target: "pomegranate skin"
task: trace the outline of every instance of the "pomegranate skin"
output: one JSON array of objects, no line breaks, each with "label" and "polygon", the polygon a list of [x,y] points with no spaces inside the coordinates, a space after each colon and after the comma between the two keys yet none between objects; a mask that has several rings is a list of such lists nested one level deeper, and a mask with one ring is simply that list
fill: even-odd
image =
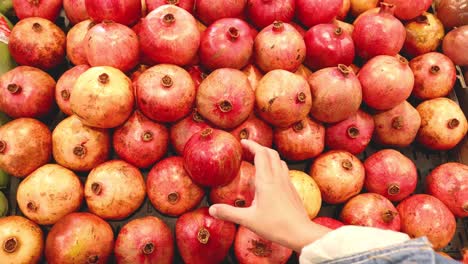
[{"label": "pomegranate skin", "polygon": [[295,73],[296,74],[300,75],[301,76],[307,80],[310,76],[311,74],[312,76],[312,71],[310,69],[303,65],[301,65]]},{"label": "pomegranate skin", "polygon": [[43,0],[39,1],[21,0],[13,0],[13,6],[16,15],[20,20],[32,17],[38,17],[46,19],[54,22],[59,15],[62,8],[62,0]]},{"label": "pomegranate skin", "polygon": [[[106,222],[97,216],[86,212],[75,212],[67,215],[59,220],[50,230],[47,237],[45,247],[45,255],[47,262],[51,264],[72,263],[97,263],[102,264],[107,263],[114,247],[114,236],[111,226]],[[80,250],[76,251],[76,245],[80,245]]]},{"label": "pomegranate skin", "polygon": [[236,232],[236,228],[233,223],[210,217],[207,206],[187,213],[178,218],[175,228],[176,240],[178,248],[184,262],[195,264],[213,264],[220,263],[226,257],[235,237]]},{"label": "pomegranate skin", "polygon": [[441,249],[447,245],[455,234],[456,226],[455,218],[448,208],[439,200],[432,196],[424,194],[418,194],[409,197],[401,202],[397,207],[399,213],[401,218],[401,231],[408,234],[411,238],[415,238],[425,236],[429,239],[434,249]]},{"label": "pomegranate skin", "polygon": [[380,0],[351,0],[351,2],[350,11],[353,17],[357,17],[364,12],[378,7]]},{"label": "pomegranate skin", "polygon": [[17,191],[17,197],[18,205],[25,216],[40,225],[50,225],[54,224],[63,217],[68,214],[76,211],[80,208],[83,198],[83,187],[77,175],[71,171],[59,165],[53,164],[46,164],[36,170],[25,178],[19,185]]},{"label": "pomegranate skin", "polygon": [[216,126],[225,129],[231,129],[236,127],[246,120],[253,111],[255,100],[254,92],[245,74],[239,70],[226,68],[222,68],[214,71],[201,83],[198,89],[196,97],[196,105],[197,109],[202,116]]},{"label": "pomegranate skin", "polygon": [[450,99],[444,98],[437,98],[423,102],[416,108],[421,117],[421,126],[418,132],[416,139],[422,145],[430,149],[437,150],[446,150],[451,149],[457,145],[466,135],[468,128],[468,124],[466,118],[459,105]]},{"label": "pomegranate skin", "polygon": [[344,150],[350,152],[351,154],[358,155],[364,151],[371,141],[374,130],[374,120],[370,115],[359,109],[355,114],[344,120],[338,123],[329,125],[326,129],[325,144],[329,149],[336,150]]},{"label": "pomegranate skin", "polygon": [[468,166],[458,163],[451,162],[449,163],[443,164],[434,169],[426,178],[427,193],[437,198],[447,206],[455,216],[461,218],[468,217]]},{"label": "pomegranate skin", "polygon": [[40,262],[44,246],[43,233],[40,227],[32,221],[20,216],[8,216],[0,218],[0,230],[2,230],[0,237],[0,242],[2,246],[2,250],[0,250],[0,259],[7,260],[11,263],[22,263],[35,264]]},{"label": "pomegranate skin", "polygon": [[87,12],[85,4],[85,0],[63,0],[63,7],[65,11],[67,17],[72,25],[77,24],[85,20],[89,19],[89,16]]},{"label": "pomegranate skin", "polygon": [[182,155],[186,144],[193,134],[197,133],[200,131],[211,127],[204,120],[198,112],[194,111],[191,115],[188,116],[176,123],[171,126],[170,131],[170,140],[171,144],[175,150],[179,155]]},{"label": "pomegranate skin", "polygon": [[342,121],[350,117],[358,111],[362,101],[362,90],[360,82],[352,70],[348,67],[342,64],[337,67],[332,67],[323,69],[316,72],[311,75],[308,80],[311,90],[313,101],[310,115],[320,121],[328,123],[333,123]]},{"label": "pomegranate skin", "polygon": [[18,64],[28,66],[36,67],[45,70],[51,69],[57,66],[64,61],[65,54],[66,38],[65,33],[51,21],[37,17],[30,17],[22,20],[15,25],[12,30],[9,37],[8,47],[11,55]]},{"label": "pomegranate skin", "polygon": [[177,6],[184,9],[190,13],[193,13],[194,9],[194,4],[195,0],[145,0],[148,14],[149,13],[160,6],[168,4],[176,5]]},{"label": "pomegranate skin", "polygon": [[304,38],[307,50],[306,61],[305,63],[314,70],[330,67],[337,66],[340,64],[349,65],[353,62],[355,54],[355,49],[352,37],[340,27],[333,24],[319,24],[309,29]]},{"label": "pomegranate skin", "polygon": [[51,111],[54,105],[54,92],[56,84],[55,80],[47,73],[39,69],[27,66],[19,66],[4,74],[0,78],[0,110],[12,118],[27,117],[36,118],[43,117]]},{"label": "pomegranate skin", "polygon": [[360,193],[364,184],[365,171],[363,165],[357,157],[346,151],[330,151],[323,154],[316,159],[312,165],[310,171],[310,175],[318,185],[321,191],[322,199],[326,202],[332,204],[337,204],[344,203],[352,197]]},{"label": "pomegranate skin", "polygon": [[442,47],[443,53],[447,56],[452,60],[454,64],[462,66],[468,66],[468,56],[465,56],[465,52],[459,52],[468,50],[468,25],[465,25],[452,30],[446,36],[443,41]]},{"label": "pomegranate skin", "polygon": [[262,119],[272,125],[278,127],[288,127],[301,120],[305,119],[309,112],[312,106],[312,98],[310,88],[307,82],[303,77],[284,70],[274,70],[267,73],[260,81],[255,91],[256,99],[256,106],[257,112]]},{"label": "pomegranate skin", "polygon": [[84,44],[86,35],[90,27],[94,26],[94,23],[90,20],[85,20],[73,26],[67,34],[66,40],[66,54],[68,59],[75,65],[88,64],[88,59],[87,61],[85,46]]},{"label": "pomegranate skin", "polygon": [[436,6],[437,15],[444,25],[446,29],[450,29],[454,27],[459,27],[468,24],[468,18],[466,15],[468,11],[468,6],[465,1],[461,0],[441,0],[438,6]]},{"label": "pomegranate skin", "polygon": [[195,90],[198,90],[198,88],[201,83],[207,76],[207,75],[201,67],[197,65],[193,65],[195,66],[190,66],[185,68],[190,75],[193,81],[195,86]]},{"label": "pomegranate skin", "polygon": [[343,0],[296,0],[296,7],[297,17],[302,24],[309,28],[315,25],[320,24],[328,23],[332,21],[334,17],[338,15],[343,4]]},{"label": "pomegranate skin", "polygon": [[290,170],[289,174],[291,182],[303,203],[305,209],[310,219],[314,219],[319,212],[322,204],[321,192],[318,185],[312,177],[302,171]]},{"label": "pomegranate skin", "polygon": [[240,18],[243,14],[245,7],[247,3],[247,0],[228,0],[224,1],[208,0],[196,0],[195,3],[195,11],[197,18],[201,20],[204,24],[209,25],[216,21],[223,18]]},{"label": "pomegranate skin", "polygon": [[374,115],[375,129],[374,140],[380,144],[388,146],[401,147],[408,147],[415,139],[421,124],[421,118],[418,112],[411,104],[404,100],[404,102],[387,111],[383,111]]},{"label": "pomegranate skin", "polygon": [[351,0],[343,0],[343,3],[339,13],[338,12],[337,19],[344,20],[345,20],[347,16],[349,11],[350,11],[351,4]]},{"label": "pomegranate skin", "polygon": [[276,128],[274,132],[274,143],[280,155],[285,159],[291,161],[301,161],[313,158],[323,152],[325,145],[325,129],[323,125],[309,118],[307,118],[294,124],[288,128]]},{"label": "pomegranate skin", "polygon": [[252,89],[255,91],[258,84],[263,76],[262,72],[253,64],[249,64],[243,68],[242,71],[246,74],[247,78],[248,79]]},{"label": "pomegranate skin", "polygon": [[85,0],[86,9],[89,15],[93,21],[99,23],[105,20],[110,20],[122,24],[129,26],[135,24],[141,16],[142,11],[142,7],[141,0],[103,0],[99,1],[93,0]]},{"label": "pomegranate skin", "polygon": [[174,253],[174,239],[170,229],[163,221],[156,217],[152,216],[145,217],[132,220],[123,226],[118,235],[115,244],[115,253],[117,264],[134,264],[155,263],[168,264],[173,263]]},{"label": "pomegranate skin", "polygon": [[388,110],[393,108],[407,99],[411,94],[414,84],[414,76],[412,71],[408,64],[408,61],[403,57],[398,55],[396,56],[381,55],[373,58],[366,63],[360,70],[358,76],[360,82],[362,86],[363,100],[368,106],[378,110]]},{"label": "pomegranate skin", "polygon": [[148,175],[146,182],[148,197],[155,208],[161,213],[172,216],[179,216],[193,209],[199,205],[205,194],[204,190],[195,184],[185,170],[182,157],[177,157],[173,157],[167,158],[157,163],[151,170]]},{"label": "pomegranate skin", "polygon": [[73,114],[70,107],[70,97],[77,79],[79,78],[79,76],[90,68],[88,65],[79,65],[74,67],[62,74],[62,75],[57,82],[55,89],[55,97],[57,104],[62,112],[67,115],[71,115]]},{"label": "pomegranate skin", "polygon": [[312,221],[316,223],[334,230],[343,226],[345,225],[341,222],[333,218],[327,217],[318,217],[312,220]]},{"label": "pomegranate skin", "polygon": [[[348,33],[349,36],[352,36],[354,29],[354,25],[350,24],[351,23],[344,22],[340,20],[335,19],[332,23],[338,27],[340,27],[344,32]],[[354,46],[354,43],[353,44]]]},{"label": "pomegranate skin", "polygon": [[410,21],[405,24],[406,32],[406,38],[403,51],[413,57],[421,55],[430,52],[434,51],[438,48],[442,41],[445,35],[444,28],[442,24],[438,18],[434,15],[430,13],[425,13],[420,16],[416,17],[414,20]]},{"label": "pomegranate skin", "polygon": [[260,0],[248,0],[246,9],[247,15],[252,22],[257,28],[261,29],[266,27],[276,21],[280,21],[290,23],[293,18],[295,13],[296,3],[294,0],[282,0],[276,1],[266,0],[268,1]]},{"label": "pomegranate skin", "polygon": [[396,231],[400,231],[401,227],[401,217],[394,205],[386,198],[381,195],[373,193],[364,193],[356,196],[349,200],[344,206],[339,217],[343,223],[347,225],[352,225],[365,226]]},{"label": "pomegranate skin", "polygon": [[29,118],[20,118],[11,121],[0,127],[0,168],[4,171],[13,176],[21,178],[25,177],[35,170],[48,162],[51,158],[52,150],[51,133],[47,126],[37,120]]},{"label": "pomegranate skin", "polygon": [[432,0],[415,0],[411,1],[401,0],[384,0],[385,3],[387,3],[395,5],[395,16],[400,19],[403,20],[409,20],[415,18],[423,13],[428,10],[432,3]]},{"label": "pomegranate skin", "polygon": [[285,264],[292,255],[292,250],[270,241],[263,238],[247,228],[242,226],[240,226],[235,237],[234,246],[234,252],[239,264],[249,264],[253,263],[260,264],[276,263],[281,264]]},{"label": "pomegranate skin", "polygon": [[194,182],[200,185],[210,187],[216,187],[226,185],[234,179],[239,171],[242,157],[242,148],[238,140],[233,136],[227,132],[215,129],[207,128],[193,135],[186,144],[183,155],[184,161],[184,167]]}]

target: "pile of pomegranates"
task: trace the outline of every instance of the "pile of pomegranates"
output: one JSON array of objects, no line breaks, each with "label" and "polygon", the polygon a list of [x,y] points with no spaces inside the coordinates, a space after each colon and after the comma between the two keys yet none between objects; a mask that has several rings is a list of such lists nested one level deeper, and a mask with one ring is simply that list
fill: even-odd
[{"label": "pile of pomegranates", "polygon": [[[293,254],[291,250],[264,238],[245,227],[214,218],[208,214],[208,204],[222,203],[237,207],[250,207],[256,200],[254,155],[242,147],[241,141],[247,139],[276,150],[283,160],[304,165],[305,172],[292,167],[288,176],[311,221],[332,229],[347,225],[360,225],[405,232],[414,237],[427,236],[437,250],[444,249],[456,233],[456,218],[468,217],[468,166],[445,158],[448,151],[462,145],[468,131],[468,120],[453,95],[459,65],[468,74],[468,35],[467,6],[456,0],[437,1],[437,14],[431,13],[429,0],[153,0],[12,0],[18,22],[5,37],[0,26],[0,42],[4,42],[18,66],[0,76],[0,111],[14,119],[0,127],[0,168],[15,178],[17,206],[23,215],[0,218],[0,258],[16,263],[38,263],[43,257],[49,263],[173,263],[180,259],[187,263],[222,263],[229,254],[240,263],[287,263]],[[430,170],[417,166],[424,155],[437,156]],[[63,7],[65,16],[65,26],[58,18]]]}]

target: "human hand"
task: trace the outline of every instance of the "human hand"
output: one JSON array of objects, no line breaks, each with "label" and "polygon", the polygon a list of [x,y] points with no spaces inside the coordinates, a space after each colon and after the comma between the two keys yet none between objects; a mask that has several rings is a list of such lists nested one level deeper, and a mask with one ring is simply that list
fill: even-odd
[{"label": "human hand", "polygon": [[289,170],[286,163],[280,159],[278,153],[274,150],[264,147],[253,141],[247,140],[242,140],[241,142],[244,148],[255,156],[254,161],[256,169],[255,186],[255,197],[251,206],[247,208],[241,208],[235,207],[225,204],[215,204],[210,207],[209,212],[213,217],[239,224],[248,228],[264,238],[300,252],[302,248],[325,235],[330,229],[311,222],[309,218],[302,202],[290,180],[289,174]]}]

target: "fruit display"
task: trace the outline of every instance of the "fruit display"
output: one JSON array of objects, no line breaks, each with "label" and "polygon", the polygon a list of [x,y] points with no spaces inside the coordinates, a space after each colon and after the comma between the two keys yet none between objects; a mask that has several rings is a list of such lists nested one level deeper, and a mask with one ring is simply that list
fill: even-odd
[{"label": "fruit display", "polygon": [[468,167],[464,156],[468,123],[464,111],[464,100],[458,101],[457,95],[468,72],[468,26],[466,6],[455,0],[440,0],[431,10],[429,0],[129,0],[0,0],[0,11],[5,10],[15,25],[0,13],[0,213],[0,262],[29,263],[230,263],[298,263],[294,251],[266,239],[245,227],[211,217],[207,210],[211,204],[222,203],[241,208],[255,205],[255,157],[240,144],[241,140],[248,139],[275,150],[289,168],[289,179],[297,192],[311,221],[334,230],[348,224],[405,232],[413,238],[427,236],[435,249],[460,260],[468,221]]}]

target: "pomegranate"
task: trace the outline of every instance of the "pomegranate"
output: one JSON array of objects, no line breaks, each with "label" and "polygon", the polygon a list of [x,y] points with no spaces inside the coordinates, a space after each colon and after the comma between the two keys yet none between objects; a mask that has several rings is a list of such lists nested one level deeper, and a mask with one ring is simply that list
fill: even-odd
[{"label": "pomegranate", "polygon": [[340,27],[333,24],[321,24],[314,26],[308,30],[304,38],[307,50],[306,64],[313,69],[320,69],[328,67],[337,66],[340,64],[349,65],[353,62],[355,54],[355,50],[352,37]]},{"label": "pomegranate", "polygon": [[141,16],[142,11],[142,7],[141,0],[98,0],[100,1],[92,0],[85,0],[86,9],[89,15],[93,21],[99,23],[105,20],[111,20],[118,23],[123,24],[128,26],[136,23]]},{"label": "pomegranate", "polygon": [[294,170],[290,170],[289,174],[291,182],[303,203],[304,206],[310,219],[315,218],[320,210],[322,201],[321,197],[321,193],[319,187],[312,177],[301,171]]},{"label": "pomegranate", "polygon": [[291,22],[287,22],[292,26],[299,32],[302,37],[304,37],[307,31],[306,29],[305,29],[300,25],[292,21]]},{"label": "pomegranate", "polygon": [[359,17],[358,16],[366,11],[376,8],[377,8],[378,4],[379,4],[380,0],[350,0],[350,10],[351,14],[355,17]]},{"label": "pomegranate", "polygon": [[19,66],[0,76],[0,110],[12,118],[25,117],[37,118],[47,115],[52,109],[54,105],[54,94],[56,83],[54,79],[44,71],[28,66]]},{"label": "pomegranate", "polygon": [[123,226],[118,235],[115,244],[115,254],[117,263],[122,264],[149,263],[155,263],[168,264],[173,263],[174,253],[174,240],[170,228],[159,218],[152,216],[147,216],[145,217],[132,220]]},{"label": "pomegranate", "polygon": [[198,88],[200,84],[206,77],[207,76],[203,69],[199,66],[195,65],[196,66],[190,66],[186,68],[187,71],[190,75],[193,81],[195,86],[195,90],[198,90]]},{"label": "pomegranate", "polygon": [[[246,139],[253,140],[261,145],[266,147],[271,148],[273,143],[273,129],[265,122],[258,118],[253,115],[251,115],[246,121],[230,132],[231,134],[239,140]],[[247,151],[243,151],[243,159],[247,161],[253,162],[254,158],[253,154]]]},{"label": "pomegranate", "polygon": [[459,27],[468,24],[468,18],[466,15],[468,11],[468,6],[465,1],[461,0],[439,0],[440,4],[436,7],[437,15],[447,29],[450,29],[454,27]]},{"label": "pomegranate", "polygon": [[67,115],[71,115],[73,114],[70,107],[70,96],[77,79],[79,78],[79,76],[90,68],[88,65],[78,65],[65,72],[58,80],[55,89],[55,98],[58,105],[61,111]]},{"label": "pomegranate", "polygon": [[242,69],[242,70],[246,75],[252,89],[255,91],[258,84],[263,76],[263,75],[259,69],[253,64],[249,64]]},{"label": "pomegranate", "polygon": [[464,264],[468,263],[468,248],[466,247],[464,247],[461,251],[461,252],[463,259],[464,260],[462,260]]},{"label": "pomegranate", "polygon": [[255,192],[255,167],[250,163],[242,161],[241,166],[239,172],[232,182],[225,186],[213,188],[210,193],[210,200],[212,204],[222,203],[237,207],[250,207],[254,198]]},{"label": "pomegranate", "polygon": [[451,149],[457,145],[465,136],[467,132],[468,126],[466,118],[459,105],[450,99],[444,98],[436,98],[423,102],[416,108],[421,117],[421,125],[416,138],[418,142],[429,149],[440,150],[446,150]]},{"label": "pomegranate", "polygon": [[252,56],[254,40],[252,36],[250,26],[242,20],[235,18],[224,18],[213,23],[205,30],[201,36],[199,54],[201,63],[209,69],[214,70],[220,68],[231,68],[240,69],[248,64],[250,57]]},{"label": "pomegranate", "polygon": [[309,85],[303,77],[284,70],[274,70],[267,73],[260,81],[255,91],[256,95],[256,105],[257,111],[261,118],[274,126],[283,127],[288,127],[306,118],[312,106],[312,98]]},{"label": "pomegranate", "polygon": [[193,209],[199,205],[205,194],[203,189],[195,184],[194,183],[184,168],[183,157],[170,157],[159,162],[153,167],[149,173],[146,181],[148,197],[155,208],[162,213],[171,216],[178,216]]},{"label": "pomegranate", "polygon": [[239,171],[242,157],[242,148],[238,140],[233,136],[227,132],[220,130],[208,128],[194,134],[186,144],[183,155],[184,161],[184,166],[193,181],[198,184],[209,187],[216,187],[226,185],[234,179]]},{"label": "pomegranate", "polygon": [[380,9],[378,12],[368,12],[361,15],[354,23],[353,39],[358,55],[365,59],[369,59],[378,55],[395,55],[399,53],[404,44],[406,36],[406,31],[404,26],[398,19],[393,16],[394,9],[394,5],[388,4],[382,1]]},{"label": "pomegranate", "polygon": [[194,111],[192,114],[181,120],[173,125],[170,130],[170,139],[171,143],[175,150],[178,154],[182,155],[186,144],[189,139],[190,139],[192,135],[202,130],[211,127],[203,119],[198,112]]},{"label": "pomegranate", "polygon": [[297,17],[302,24],[309,28],[313,26],[318,24],[329,23],[338,15],[343,4],[343,0],[297,0],[296,5]]},{"label": "pomegranate", "polygon": [[341,222],[333,218],[327,217],[318,217],[312,220],[316,223],[318,224],[329,228],[335,230],[345,225]]},{"label": "pomegranate", "polygon": [[176,223],[175,230],[177,245],[181,256],[185,263],[200,264],[209,264],[220,263],[227,256],[234,239],[236,232],[236,228],[233,223],[214,218],[210,216],[207,207],[203,207],[194,211],[186,213],[179,218]]},{"label": "pomegranate", "polygon": [[403,20],[408,20],[413,19],[424,13],[427,9],[428,10],[432,3],[432,0],[415,0],[411,1],[401,0],[382,0],[386,3],[393,4],[395,7],[395,16],[400,19]]},{"label": "pomegranate", "polygon": [[89,16],[87,12],[85,4],[85,0],[63,0],[63,7],[65,11],[66,15],[72,25],[77,24],[82,21],[89,19]]},{"label": "pomegranate", "polygon": [[294,124],[288,128],[276,128],[274,132],[274,143],[280,155],[285,159],[291,161],[301,161],[313,158],[323,152],[325,145],[325,129],[323,125],[309,118],[307,118]]},{"label": "pomegranate", "polygon": [[129,28],[121,24],[107,20],[90,28],[87,33],[84,41],[85,51],[88,62],[91,66],[111,66],[125,72],[129,71],[136,66],[139,60],[139,45],[138,38],[135,32]]},{"label": "pomegranate", "polygon": [[341,8],[337,16],[337,19],[343,20],[346,19],[347,16],[351,6],[351,0],[343,0],[343,3]]},{"label": "pomegranate", "polygon": [[381,55],[373,58],[366,63],[360,70],[358,76],[360,82],[362,86],[363,101],[369,106],[378,110],[388,110],[397,106],[407,99],[411,94],[414,84],[414,76],[407,60],[403,57],[399,55],[395,56]]},{"label": "pomegranate", "polygon": [[449,57],[455,64],[462,66],[468,66],[468,56],[465,56],[465,52],[460,52],[468,50],[468,25],[465,25],[452,30],[446,36],[443,41],[442,49],[443,47],[443,53]]},{"label": "pomegranate", "polygon": [[292,21],[293,17],[294,17],[296,4],[294,0],[247,0],[247,7],[246,11],[249,18],[256,27],[261,29],[266,27],[276,21],[280,21],[288,23]]},{"label": "pomegranate", "polygon": [[211,24],[215,21],[224,18],[236,18],[241,17],[244,11],[247,1],[248,0],[227,0],[223,1],[211,0],[196,0],[195,3],[195,9],[196,15],[201,21],[207,25]]},{"label": "pomegranate", "polygon": [[235,237],[234,245],[234,249],[235,255],[240,264],[261,263],[274,263],[285,264],[292,255],[292,250],[280,245],[276,243],[265,239],[261,237],[252,231],[245,227],[240,226]]},{"label": "pomegranate", "polygon": [[352,36],[354,29],[354,25],[353,25],[349,23],[345,22],[335,19],[332,23],[338,27],[340,27],[343,31],[344,32],[348,33],[349,36]]},{"label": "pomegranate", "polygon": [[427,189],[427,193],[433,195],[445,204],[455,216],[461,218],[468,217],[468,166],[458,163],[451,162],[439,166],[432,171],[426,178]]},{"label": "pomegranate", "polygon": [[411,104],[406,101],[387,111],[383,111],[374,115],[375,129],[374,140],[382,145],[400,147],[408,147],[415,139],[421,124],[421,118],[418,112]]},{"label": "pomegranate", "polygon": [[[45,249],[45,255],[47,262],[51,264],[70,263],[107,263],[112,252],[114,244],[114,236],[111,226],[106,222],[97,216],[86,212],[70,213],[62,218],[51,228],[46,240]],[[79,250],[76,249],[79,245]]]},{"label": "pomegranate", "polygon": [[426,236],[431,243],[434,249],[442,249],[451,241],[455,233],[456,227],[455,218],[448,208],[439,200],[432,196],[424,194],[416,194],[402,201],[397,207],[399,213],[401,217],[401,231],[407,233],[412,238]]},{"label": "pomegranate", "polygon": [[[140,57],[139,61],[142,65],[143,64],[151,66],[158,64],[148,56],[145,51],[142,50],[142,45],[141,41],[139,41],[140,51]],[[141,38],[141,31],[143,23],[143,19],[142,17],[132,28],[132,29],[137,35],[140,40]]]},{"label": "pomegranate", "polygon": [[190,63],[197,53],[200,42],[200,32],[197,27],[194,17],[188,12],[183,9],[173,5],[163,5],[154,10],[146,16],[143,20],[139,36],[141,45],[142,52],[155,62],[160,63],[167,63],[179,65],[185,65]]},{"label": "pomegranate", "polygon": [[147,10],[148,14],[149,13],[160,6],[168,4],[176,5],[177,6],[184,9],[190,13],[193,13],[195,0],[144,0],[146,4]]},{"label": "pomegranate", "polygon": [[0,218],[0,228],[2,231],[0,235],[0,242],[2,246],[0,253],[0,259],[13,263],[26,263],[35,264],[40,262],[44,246],[43,233],[39,226],[33,222],[21,216],[8,216]]},{"label": "pomegranate", "polygon": [[246,120],[253,111],[255,100],[254,92],[250,85],[249,81],[244,73],[235,69],[224,68],[213,71],[200,85],[196,97],[196,105],[197,109],[202,116],[215,125],[224,129],[231,129],[239,125]]},{"label": "pomegranate", "polygon": [[301,65],[295,73],[296,74],[297,74],[303,77],[307,80],[310,76],[311,74],[312,76],[312,71],[305,66],[303,65]]},{"label": "pomegranate", "polygon": [[94,24],[91,20],[85,20],[73,26],[70,30],[67,35],[66,52],[67,58],[75,65],[89,64],[86,56],[85,44],[84,46],[85,41],[85,37],[88,31]]},{"label": "pomegranate", "polygon": [[35,67],[46,70],[56,67],[64,61],[65,54],[66,38],[65,33],[51,21],[37,17],[32,17],[21,20],[14,26],[9,37],[8,47],[11,55],[18,64]]},{"label": "pomegranate", "polygon": [[363,111],[358,110],[355,114],[340,122],[334,124],[330,124],[326,129],[325,144],[329,149],[336,150],[344,150],[356,155],[362,153],[370,143],[374,130],[374,122],[373,117]]},{"label": "pomegranate", "polygon": [[53,164],[47,164],[37,169],[23,180],[19,185],[17,191],[17,196],[18,206],[26,217],[41,225],[48,225],[55,224],[59,219],[72,212],[76,211],[80,208],[83,198],[83,187],[78,177],[71,171],[59,165]]},{"label": "pomegranate", "polygon": [[195,99],[196,92],[194,83],[189,73],[179,66],[166,64],[161,64],[150,68],[141,75],[136,82],[135,89],[137,104],[142,113],[151,119],[160,122],[175,122],[179,120],[190,113]]},{"label": "pomegranate", "polygon": [[49,20],[53,22],[57,19],[62,8],[62,0],[43,0],[39,1],[39,0],[35,1],[27,0],[13,0],[13,7],[16,15],[20,20],[32,17],[36,17],[43,18]]},{"label": "pomegranate", "polygon": [[52,150],[51,133],[47,126],[37,120],[29,118],[20,118],[9,122],[0,127],[0,169],[13,176],[22,178],[26,176],[49,161],[51,157]]},{"label": "pomegranate", "polygon": [[84,125],[101,128],[111,128],[116,127],[124,123],[132,113],[134,104],[134,100],[132,84],[129,78],[123,73],[117,69],[107,66],[95,67],[91,68],[82,74],[77,80],[74,87],[74,91],[70,97],[70,106],[73,113],[77,115]]},{"label": "pomegranate", "polygon": [[300,33],[289,24],[278,21],[275,21],[272,25],[268,26],[261,30],[255,39],[254,44],[255,62],[262,71],[267,72],[277,69],[281,69],[293,72],[295,72],[305,59],[306,53],[306,46],[303,38]]},{"label": "pomegranate", "polygon": [[363,165],[357,157],[346,151],[330,151],[323,154],[316,159],[312,165],[310,170],[310,174],[317,184],[320,189],[323,200],[330,204],[338,204],[346,202],[352,197],[360,193],[364,183],[365,172]]},{"label": "pomegranate", "polygon": [[430,52],[434,51],[438,48],[442,41],[445,35],[444,28],[442,24],[438,18],[432,14],[428,13],[424,13],[413,20],[405,24],[406,32],[406,38],[403,49],[406,53],[413,57]]},{"label": "pomegranate", "polygon": [[107,220],[120,220],[126,218],[140,207],[144,200],[145,196],[145,183],[141,172],[135,167],[123,161],[117,160],[113,160],[104,163],[98,166],[91,171],[87,178],[84,190],[85,197],[89,211]]}]

